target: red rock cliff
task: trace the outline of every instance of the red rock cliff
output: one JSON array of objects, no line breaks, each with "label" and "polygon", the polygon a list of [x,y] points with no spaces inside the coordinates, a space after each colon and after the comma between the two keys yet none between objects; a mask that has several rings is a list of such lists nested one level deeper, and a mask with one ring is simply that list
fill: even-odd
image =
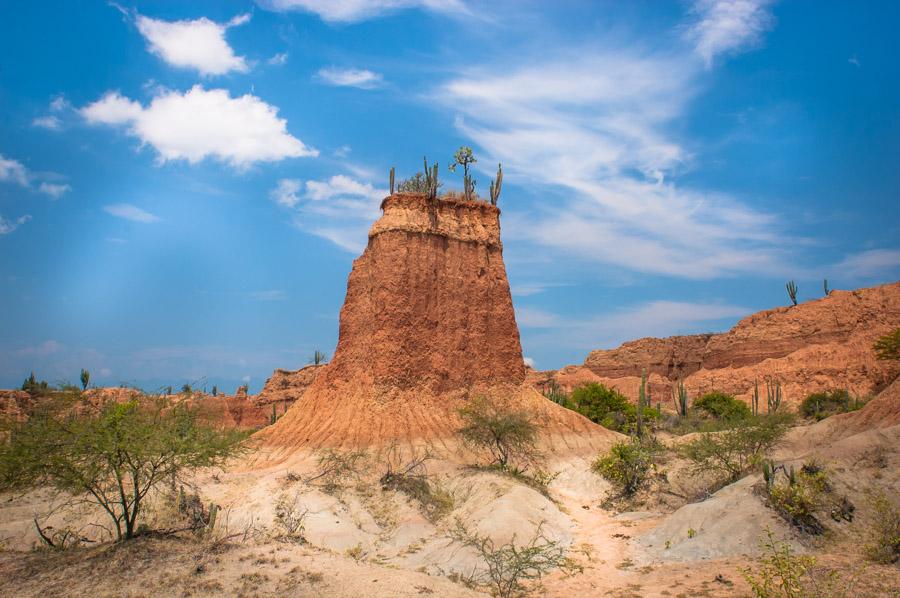
[{"label": "red rock cliff", "polygon": [[261,435],[269,446],[367,445],[396,439],[412,441],[452,436],[457,426],[456,410],[466,399],[477,394],[512,397],[536,411],[552,429],[590,433],[597,427],[578,415],[550,403],[523,385],[526,372],[503,259],[498,209],[486,203],[427,199],[424,195],[400,193],[387,198],[382,205],[384,214],[370,229],[367,249],[353,264],[340,317],[339,341],[332,361],[323,368],[301,398],[294,403],[285,416]]}]

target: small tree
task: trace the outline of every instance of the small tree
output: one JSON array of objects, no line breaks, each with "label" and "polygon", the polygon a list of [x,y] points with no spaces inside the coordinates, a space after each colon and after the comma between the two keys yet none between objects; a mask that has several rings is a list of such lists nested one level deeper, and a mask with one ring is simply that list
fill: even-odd
[{"label": "small tree", "polygon": [[474,191],[476,183],[469,174],[469,166],[478,162],[471,148],[467,146],[461,146],[454,155],[454,162],[450,164],[449,169],[452,172],[456,172],[456,166],[462,166],[464,175],[464,195],[467,200],[472,200],[474,195]]},{"label": "small tree", "polygon": [[91,414],[75,416],[71,403],[60,400],[43,402],[24,422],[6,422],[10,440],[0,448],[0,489],[18,490],[48,485],[100,506],[113,522],[117,539],[121,541],[134,537],[144,500],[150,491],[161,482],[171,482],[184,472],[203,467],[219,465],[242,451],[245,434],[237,431],[221,431],[199,425],[195,413],[181,403],[173,404],[165,400],[144,397],[123,403],[109,403]]},{"label": "small tree", "polygon": [[725,475],[728,481],[735,481],[750,469],[760,463],[765,453],[779,442],[786,432],[790,424],[790,418],[782,415],[768,415],[770,416],[743,419],[734,422],[734,427],[718,432],[702,433],[695,439],[681,446],[682,455],[692,462],[692,471],[697,474],[712,472]]},{"label": "small tree", "polygon": [[477,449],[487,450],[491,455],[492,463],[504,469],[514,460],[527,464],[538,457],[536,446],[538,427],[528,412],[516,410],[498,401],[494,401],[484,397],[477,397],[458,411],[463,423],[459,433],[465,443]]},{"label": "small tree", "polygon": [[82,367],[80,375],[80,379],[82,386],[82,390],[86,390],[90,381],[90,372]]},{"label": "small tree", "polygon": [[34,372],[32,371],[29,377],[25,379],[21,388],[33,396],[40,396],[49,394],[50,390],[48,383],[44,380],[38,381],[35,376]]},{"label": "small tree", "polygon": [[900,326],[891,332],[877,339],[873,346],[877,359],[882,360],[900,360]]},{"label": "small tree", "polygon": [[218,390],[217,385],[213,385],[211,392],[212,396],[215,397],[218,395]]}]

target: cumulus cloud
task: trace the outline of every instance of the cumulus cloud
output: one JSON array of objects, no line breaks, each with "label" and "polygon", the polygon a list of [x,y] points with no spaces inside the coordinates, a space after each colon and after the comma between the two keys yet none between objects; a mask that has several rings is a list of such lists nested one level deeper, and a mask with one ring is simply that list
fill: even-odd
[{"label": "cumulus cloud", "polygon": [[382,81],[382,75],[365,69],[355,69],[353,68],[345,69],[330,67],[328,68],[323,68],[318,71],[318,78],[327,84],[334,86],[356,87],[362,89],[372,89],[380,85]]},{"label": "cumulus cloud", "polygon": [[270,193],[271,198],[281,205],[294,210],[292,222],[299,229],[321,237],[350,252],[359,252],[364,247],[367,227],[378,217],[380,201],[389,193],[386,189],[379,189],[370,183],[363,182],[346,175],[335,175],[325,180],[308,180],[303,183],[296,179],[282,179]]},{"label": "cumulus cloud", "polygon": [[232,71],[247,72],[249,67],[244,57],[236,55],[225,39],[225,34],[228,28],[244,24],[250,20],[250,14],[239,16],[224,24],[217,23],[205,17],[193,20],[169,21],[155,19],[141,15],[137,16],[136,23],[139,31],[148,42],[149,51],[158,56],[170,65],[180,68],[192,68],[207,76],[225,74]]},{"label": "cumulus cloud", "polygon": [[25,215],[13,220],[7,220],[0,214],[0,235],[5,235],[11,233],[31,219],[31,215]]},{"label": "cumulus cloud", "polygon": [[415,8],[444,13],[469,14],[469,10],[462,0],[257,0],[260,4],[266,8],[277,11],[285,11],[298,10],[316,14],[324,21],[332,23],[348,23],[357,22],[378,17],[390,12],[405,9]]},{"label": "cumulus cloud", "polygon": [[185,92],[162,90],[146,107],[116,92],[111,92],[95,102],[82,108],[79,113],[91,124],[125,125],[127,133],[154,147],[161,163],[171,160],[185,160],[193,164],[209,157],[225,162],[237,168],[246,168],[258,161],[276,161],[291,157],[315,156],[319,153],[288,133],[286,120],[279,118],[277,108],[250,94],[232,98],[226,89],[205,90],[200,84]]},{"label": "cumulus cloud", "polygon": [[698,0],[694,3],[691,13],[693,19],[686,28],[686,35],[693,44],[696,52],[704,61],[708,68],[712,66],[716,56],[722,54],[733,54],[758,45],[761,41],[764,33],[772,26],[774,20],[769,7],[773,0]]},{"label": "cumulus cloud", "polygon": [[159,222],[161,219],[157,216],[138,207],[127,203],[104,205],[103,210],[109,214],[119,218],[142,223],[152,223]]}]

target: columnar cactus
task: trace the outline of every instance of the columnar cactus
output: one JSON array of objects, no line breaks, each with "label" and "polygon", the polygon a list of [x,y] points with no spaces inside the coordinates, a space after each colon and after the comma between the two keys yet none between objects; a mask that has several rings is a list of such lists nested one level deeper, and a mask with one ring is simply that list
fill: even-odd
[{"label": "columnar cactus", "polygon": [[679,381],[677,388],[673,388],[672,393],[676,411],[680,417],[687,417],[688,401],[688,394],[682,381]]},{"label": "columnar cactus", "polygon": [[786,284],[786,289],[788,293],[793,306],[797,306],[797,291],[798,289],[796,283],[792,280]]},{"label": "columnar cactus", "polygon": [[776,413],[779,407],[781,406],[783,397],[782,393],[781,382],[776,382],[766,381],[767,393],[767,409],[769,414]]},{"label": "columnar cactus", "polygon": [[498,171],[496,179],[492,180],[490,184],[490,198],[491,204],[495,206],[497,205],[501,190],[503,177],[502,168],[501,164],[498,164]]},{"label": "columnar cactus", "polygon": [[646,371],[642,369],[641,383],[638,400],[636,417],[637,415],[637,428],[636,430],[638,438],[643,438],[643,417],[644,407],[646,400],[646,388],[647,378]]},{"label": "columnar cactus", "polygon": [[394,195],[395,185],[395,167],[392,166],[390,170],[389,178],[390,190],[390,195]]}]

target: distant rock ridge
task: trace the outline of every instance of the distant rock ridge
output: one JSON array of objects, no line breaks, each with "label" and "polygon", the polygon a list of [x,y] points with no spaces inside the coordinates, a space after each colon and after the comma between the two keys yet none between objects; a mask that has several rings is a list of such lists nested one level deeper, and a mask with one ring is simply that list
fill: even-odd
[{"label": "distant rock ridge", "polygon": [[789,307],[781,307],[751,314],[725,333],[641,339],[624,343],[616,349],[591,351],[582,366],[569,366],[556,372],[535,373],[529,378],[538,385],[552,378],[566,388],[588,381],[600,381],[617,387],[632,399],[636,397],[642,368],[648,372],[653,402],[671,403],[670,388],[682,379],[692,396],[711,389],[728,392],[749,401],[756,382],[765,401],[765,380],[781,382],[787,404],[796,404],[812,392],[833,389],[847,389],[859,396],[874,395],[900,374],[900,363],[875,360],[872,345],[877,338],[900,326],[900,281],[888,284],[851,291],[834,290],[828,296]]},{"label": "distant rock ridge", "polygon": [[498,208],[487,203],[429,198],[423,194],[397,193],[382,201],[383,216],[370,228],[367,248],[353,263],[340,316],[339,341],[331,361],[317,373],[313,382],[280,420],[261,434],[265,443],[275,447],[367,445],[395,441],[428,440],[453,436],[458,427],[457,408],[477,394],[512,399],[541,416],[550,434],[577,432],[590,442],[591,435],[609,434],[587,420],[544,399],[524,383],[526,371],[503,258]]}]

